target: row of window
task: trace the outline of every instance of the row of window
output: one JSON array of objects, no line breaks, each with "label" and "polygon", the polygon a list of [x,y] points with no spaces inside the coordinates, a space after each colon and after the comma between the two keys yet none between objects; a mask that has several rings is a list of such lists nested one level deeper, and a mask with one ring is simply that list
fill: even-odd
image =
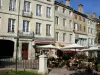
[{"label": "row of window", "polygon": [[[59,18],[58,16],[55,16],[55,24],[59,25],[59,21],[60,23]],[[66,26],[66,20],[67,19],[63,18],[63,26]],[[71,28],[72,24],[72,20],[69,20],[69,25]]]},{"label": "row of window", "polygon": [[85,17],[80,16],[82,15],[73,14],[75,15],[75,19],[78,19],[79,17],[79,20],[85,22]]},{"label": "row of window", "polygon": [[[55,35],[56,37],[56,41],[59,41],[59,36],[62,36],[58,34],[60,33],[58,32],[56,32]],[[62,35],[63,41],[66,41],[66,33],[62,33],[64,34]],[[72,42],[72,34],[70,34],[69,37],[70,38],[69,41]]]},{"label": "row of window", "polygon": [[84,33],[86,30],[86,26],[83,27],[85,28],[82,28],[82,25],[80,24],[75,23],[74,26],[74,30],[81,31],[83,30],[81,29],[84,29]]},{"label": "row of window", "polygon": [[[15,21],[17,20],[9,18],[8,21],[8,32],[14,32],[15,28]],[[25,20],[23,20],[23,32],[29,32],[29,28],[30,22]],[[36,35],[41,35],[41,23],[37,22],[36,23],[36,32],[35,30]],[[46,24],[46,36],[51,36],[51,31],[50,33],[51,29],[51,25],[50,24]]]},{"label": "row of window", "polygon": [[[59,6],[55,6],[55,10],[58,11],[59,9],[60,11]],[[62,14],[63,13],[67,12],[66,11],[66,8],[63,8]],[[70,9],[69,14],[71,17],[72,15],[72,11]]]},{"label": "row of window", "polygon": [[[31,2],[27,1],[24,1],[24,10],[23,8],[24,12],[29,13],[31,12]],[[16,11],[16,0],[10,0],[9,5],[9,11]],[[38,4],[36,6],[36,16],[42,16],[42,5]],[[47,7],[46,10],[46,17],[51,17],[51,7]],[[0,0],[0,5],[2,1]],[[47,0],[49,1],[51,0]],[[44,11],[43,10],[43,12],[44,12]]]},{"label": "row of window", "polygon": [[88,27],[88,33],[94,34],[92,33],[96,32],[94,31],[93,28]]},{"label": "row of window", "polygon": [[94,39],[92,38],[88,38],[88,44],[90,45],[94,45]]},{"label": "row of window", "polygon": [[92,24],[95,22],[88,20],[88,24],[92,25]]},{"label": "row of window", "polygon": [[86,45],[86,42],[87,40],[83,38],[79,38],[78,44],[82,45],[82,46]]}]

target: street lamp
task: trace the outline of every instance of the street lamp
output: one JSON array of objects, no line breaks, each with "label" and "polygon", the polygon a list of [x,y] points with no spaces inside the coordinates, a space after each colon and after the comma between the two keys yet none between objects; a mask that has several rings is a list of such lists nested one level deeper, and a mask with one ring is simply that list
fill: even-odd
[{"label": "street lamp", "polygon": [[17,28],[17,32],[16,45],[16,74],[17,72],[17,61],[18,59],[17,58],[18,54],[17,56],[18,52],[17,54],[18,50],[19,44],[19,22],[20,10],[20,1],[22,0],[19,0],[18,9],[18,21],[17,25],[18,23]]}]

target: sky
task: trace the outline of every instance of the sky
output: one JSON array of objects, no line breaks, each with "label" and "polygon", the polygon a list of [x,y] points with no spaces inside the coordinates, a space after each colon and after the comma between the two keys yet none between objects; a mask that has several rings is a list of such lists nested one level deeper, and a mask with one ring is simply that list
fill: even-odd
[{"label": "sky", "polygon": [[[81,4],[83,5],[84,13],[85,14],[87,14],[89,11],[92,15],[94,12],[97,14],[97,17],[100,16],[100,0],[70,0],[70,3],[71,7],[75,9],[76,10],[78,10],[78,5]],[[65,2],[65,0],[57,0],[55,1],[61,2],[61,1]]]}]

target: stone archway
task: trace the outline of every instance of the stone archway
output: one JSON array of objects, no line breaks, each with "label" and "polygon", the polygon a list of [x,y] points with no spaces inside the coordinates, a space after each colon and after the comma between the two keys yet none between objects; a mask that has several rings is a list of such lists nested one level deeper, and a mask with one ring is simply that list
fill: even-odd
[{"label": "stone archway", "polygon": [[6,39],[2,40],[4,39],[0,39],[0,59],[5,58],[9,58],[13,57],[14,49],[14,42],[10,40],[4,40]]}]

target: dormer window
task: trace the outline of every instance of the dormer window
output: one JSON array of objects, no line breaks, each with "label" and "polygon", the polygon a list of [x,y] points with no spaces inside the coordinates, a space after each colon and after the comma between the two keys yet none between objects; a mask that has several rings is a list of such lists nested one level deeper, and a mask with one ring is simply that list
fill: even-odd
[{"label": "dormer window", "polygon": [[50,2],[52,0],[46,0]]},{"label": "dormer window", "polygon": [[63,8],[63,13],[65,13],[65,8]]},{"label": "dormer window", "polygon": [[75,14],[75,19],[77,19],[77,14]]},{"label": "dormer window", "polygon": [[57,11],[58,10],[58,6],[55,6],[55,10]]},{"label": "dormer window", "polygon": [[73,14],[71,13],[73,12],[69,11],[69,15]]}]

